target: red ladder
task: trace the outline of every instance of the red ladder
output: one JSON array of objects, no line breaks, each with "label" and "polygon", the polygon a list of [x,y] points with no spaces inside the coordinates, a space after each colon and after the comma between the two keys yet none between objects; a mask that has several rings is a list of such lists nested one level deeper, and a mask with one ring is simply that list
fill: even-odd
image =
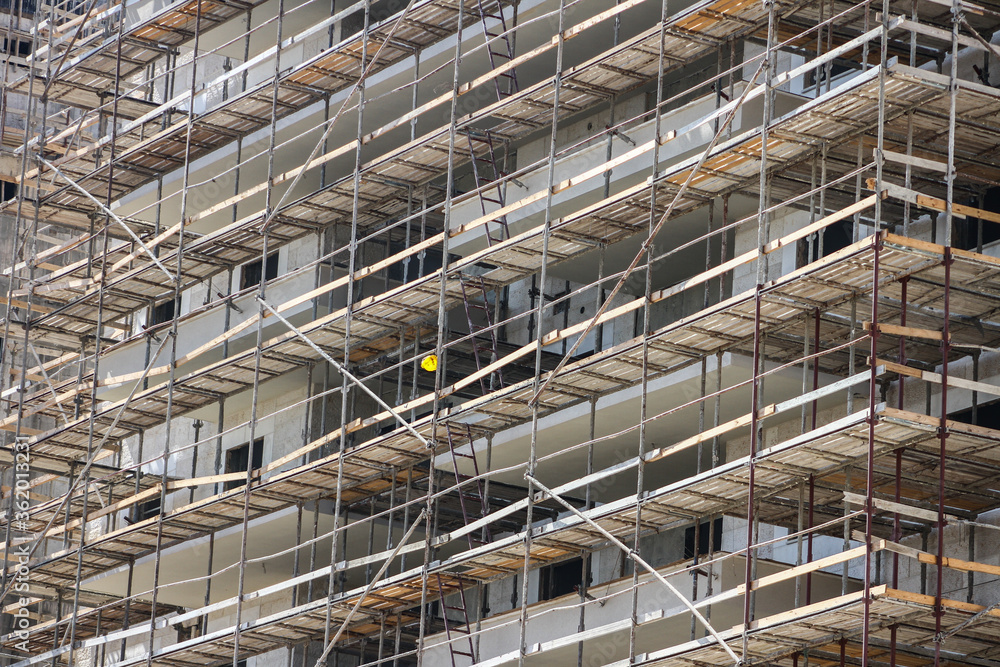
[{"label": "red ladder", "polygon": [[[503,13],[503,8],[499,0],[479,0],[478,6],[484,33],[489,61],[492,71],[514,59],[513,45],[507,30],[506,20]],[[516,68],[511,68],[493,79],[496,89],[498,100],[510,95],[519,90],[516,75]]]},{"label": "red ladder", "polygon": [[[445,583],[440,574],[436,575],[439,593],[439,603],[450,654],[452,667],[459,667],[458,655],[470,659],[470,664],[477,662],[470,623],[466,608],[466,602],[464,588],[461,583]],[[448,606],[445,601],[445,596],[451,593],[458,593],[460,601],[460,606]],[[448,611],[460,612],[461,616],[460,621],[448,618]],[[468,651],[462,646],[466,641],[468,645]],[[453,642],[453,632],[456,636]],[[464,635],[465,641],[461,640]]]},{"label": "red ladder", "polygon": [[[500,178],[504,175],[497,162],[494,138],[489,130],[480,132],[470,128],[466,133],[468,141],[475,186],[479,197],[482,212],[484,216],[505,206],[505,198]],[[506,215],[501,215],[484,225],[489,247],[510,238]],[[477,148],[476,144],[485,145],[485,150]]]},{"label": "red ladder", "polygon": [[[468,525],[474,521],[487,516],[490,509],[489,502],[485,492],[485,484],[481,478],[474,446],[474,438],[471,426],[459,424],[448,428],[448,443],[455,474],[456,484],[460,484],[474,478],[471,490],[468,485],[459,489],[458,497],[464,525]],[[487,524],[478,538],[469,533],[467,537],[471,549],[476,544],[491,541],[492,537]],[[472,475],[463,474],[459,468],[459,458],[471,460]],[[479,515],[471,516],[467,503],[479,502]],[[471,453],[463,453],[458,451],[466,441]],[[457,429],[461,432],[457,435],[453,428]]]},{"label": "red ladder", "polygon": [[[487,287],[481,276],[469,276],[464,274],[460,276],[460,281],[472,346],[472,353],[477,370],[481,370],[498,360],[496,331],[493,326],[493,310],[490,304]],[[483,396],[504,386],[501,370],[499,368],[479,379]],[[477,321],[476,313],[481,313],[486,325],[480,325]]]}]

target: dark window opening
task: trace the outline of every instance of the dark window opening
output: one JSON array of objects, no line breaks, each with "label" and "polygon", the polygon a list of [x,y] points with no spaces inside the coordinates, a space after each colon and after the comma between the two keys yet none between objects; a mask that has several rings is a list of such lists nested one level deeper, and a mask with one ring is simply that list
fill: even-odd
[{"label": "dark window opening", "polygon": [[808,237],[799,241],[796,250],[796,261],[799,267],[828,256],[850,245],[853,239],[853,221],[845,220],[826,226],[819,234]]},{"label": "dark window opening", "polygon": [[[36,0],[0,0],[0,12],[15,14],[20,13],[22,18],[29,18],[33,16],[36,10]],[[69,11],[73,11],[74,13],[81,14],[78,7],[65,7]],[[30,53],[30,39],[27,43]]]},{"label": "dark window opening", "polygon": [[[845,220],[830,225],[824,228],[821,233],[822,238],[817,237],[813,238],[812,252],[809,261],[811,262],[830,255],[846,247],[852,243],[853,235],[853,221]],[[801,242],[807,244],[807,239]],[[820,248],[822,244],[822,253]]]},{"label": "dark window opening", "polygon": [[[718,518],[713,522],[703,522],[698,526],[697,537],[697,556],[705,555],[721,550],[722,544],[722,518]],[[695,557],[695,526],[690,526],[685,530],[684,559]]]},{"label": "dark window opening", "polygon": [[175,309],[176,303],[174,299],[170,299],[155,306],[152,313],[152,318],[149,326],[154,326],[161,323],[173,320],[175,316]]},{"label": "dark window opening", "polygon": [[[956,247],[967,250],[976,250],[979,246],[981,232],[982,236],[981,242],[983,246],[1000,240],[1000,223],[978,218],[956,218],[953,223],[952,245]],[[987,190],[983,198],[970,201],[969,205],[994,213],[1000,214],[1000,188],[995,187]]]},{"label": "dark window opening", "polygon": [[273,253],[267,257],[266,264],[266,268],[260,259],[242,266],[240,285],[241,290],[260,284],[262,277],[262,268],[265,268],[264,273],[264,278],[271,280],[277,277],[278,273],[278,253]]},{"label": "dark window opening", "polygon": [[[256,470],[262,467],[264,438],[257,438],[252,444],[248,443],[230,449],[226,451],[225,473],[244,472],[251,470]],[[246,485],[244,479],[226,481],[224,485],[225,491]]]},{"label": "dark window opening", "polygon": [[[388,278],[393,281],[404,282],[404,275],[407,282],[427,275],[440,269],[442,265],[443,253],[439,250],[431,248],[423,252],[422,272],[420,253],[415,254],[398,262],[391,264],[387,269]],[[390,254],[396,254],[405,250],[405,246],[401,243],[391,243],[389,248]]]},{"label": "dark window opening", "polygon": [[810,71],[804,75],[804,88],[808,89],[817,85],[817,83],[822,84],[826,82],[828,73],[831,81],[839,76],[854,69],[851,65],[841,62],[834,61],[826,66],[821,66]]},{"label": "dark window opening", "polygon": [[992,429],[1000,430],[1000,400],[977,405],[975,409],[971,408],[949,414],[949,419],[955,421],[963,423],[976,425]]},{"label": "dark window opening", "polygon": [[17,184],[4,181],[2,184],[2,190],[0,190],[0,200],[4,201],[8,201],[17,197],[18,193],[18,188]]},{"label": "dark window opening", "polygon": [[3,52],[11,56],[26,57],[30,55],[32,51],[32,44],[30,40],[11,38],[12,39],[3,38]]},{"label": "dark window opening", "polygon": [[[580,557],[566,562],[542,568],[539,572],[539,601],[547,600],[559,597],[579,590],[579,586],[583,583],[583,561]],[[588,565],[588,569],[586,575],[588,588],[592,580]]]},{"label": "dark window opening", "polygon": [[194,638],[197,634],[195,632],[198,626],[197,622],[190,624],[183,623],[176,626],[177,640],[178,642],[187,641]]},{"label": "dark window opening", "polygon": [[137,506],[135,512],[135,521],[138,522],[158,516],[161,512],[161,500],[159,496],[142,503]]}]

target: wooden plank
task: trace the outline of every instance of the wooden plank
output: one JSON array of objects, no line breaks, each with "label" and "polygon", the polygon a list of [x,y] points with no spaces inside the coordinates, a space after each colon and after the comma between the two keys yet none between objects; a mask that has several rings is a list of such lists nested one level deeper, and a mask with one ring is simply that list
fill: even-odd
[{"label": "wooden plank", "polygon": [[[853,603],[864,602],[864,591],[860,590],[849,594],[804,606],[751,622],[749,626],[749,630],[755,630],[761,627],[771,627],[798,620],[802,618],[817,615],[830,610],[849,605]],[[873,586],[870,590],[872,597],[882,595],[888,587],[884,584],[877,586]]]},{"label": "wooden plank", "polygon": [[[941,607],[971,614],[977,614],[981,612],[988,616],[995,618],[1000,618],[1000,608],[985,607],[980,605],[944,598],[940,599]],[[891,598],[906,602],[923,605],[932,609],[938,604],[934,596],[895,589],[888,589],[884,597]]]},{"label": "wooden plank", "polygon": [[[946,200],[922,194],[895,184],[883,183],[884,188],[889,196],[913,203],[924,208],[944,212],[948,209]],[[1000,214],[971,206],[952,203],[952,213],[957,216],[977,218],[1000,224]],[[875,179],[867,179],[868,188],[873,188],[875,184]]]},{"label": "wooden plank", "polygon": [[[193,218],[189,218],[185,221],[182,221],[175,224],[144,244],[150,250],[154,249],[168,238],[178,233],[181,228],[189,225],[193,222]],[[134,251],[117,260],[111,267],[109,271],[105,271],[106,275],[114,272],[137,257],[140,253],[146,251],[141,246],[137,246]]]},{"label": "wooden plank", "polygon": [[940,425],[940,418],[905,411],[894,408],[884,407],[881,412],[885,417],[914,422],[925,426],[931,429],[937,429]]},{"label": "wooden plank", "polygon": [[[755,591],[807,574],[818,571],[824,568],[865,556],[868,548],[866,544],[851,549],[783,570],[774,574],[763,576],[750,583],[750,590]],[[745,594],[747,587],[744,583],[719,593],[702,599],[695,602],[695,607],[700,608],[722,602]],[[883,550],[885,546],[885,540],[875,539],[871,548],[873,553]]]},{"label": "wooden plank", "polygon": [[[447,397],[465,387],[475,383],[499,369],[504,365],[536,350],[539,343],[536,340],[484,367],[480,370],[453,384],[444,388],[438,394],[438,398]],[[433,402],[435,398],[435,393],[430,393],[422,397],[415,399],[396,407],[395,411],[400,414]],[[388,411],[384,411],[364,420],[354,420],[362,427],[377,423],[393,417]],[[490,397],[485,395],[484,399]]]},{"label": "wooden plank", "polygon": [[[963,10],[973,14],[982,15],[985,13],[981,6],[963,0],[959,0],[959,5]],[[929,2],[946,7],[950,10],[953,9],[953,4],[952,0],[928,0]]]},{"label": "wooden plank", "polygon": [[282,466],[330,442],[339,439],[341,431],[339,428],[335,430],[286,455],[268,463],[260,472],[263,474],[276,470]]},{"label": "wooden plank", "polygon": [[[762,254],[766,255],[819,231],[836,222],[851,216],[874,205],[878,195],[874,194],[843,209],[769,243],[763,247]],[[654,301],[658,301],[677,294],[691,287],[708,281],[726,273],[740,265],[748,263],[756,259],[760,253],[755,249],[745,252],[713,268],[669,288],[656,292]]]},{"label": "wooden plank", "polygon": [[[145,490],[94,511],[88,512],[87,517],[88,522],[116,512],[120,510],[143,502],[161,494],[162,485],[158,484]],[[208,486],[229,481],[244,481],[248,474],[244,471],[240,471],[197,478],[171,481],[167,483],[167,490],[171,491],[200,486]],[[83,522],[83,518],[78,518],[55,526],[39,537],[52,537],[79,527]],[[253,471],[252,479],[258,479],[263,471],[258,469]],[[164,518],[169,519],[176,512],[168,512]],[[0,544],[0,554],[5,549]]]},{"label": "wooden plank", "polygon": [[[680,441],[671,446],[660,449],[650,453],[646,457],[647,462],[659,460],[677,452],[725,433],[748,425],[753,422],[753,415],[749,413]],[[771,404],[761,408],[758,414],[758,419],[763,419],[775,413],[775,405]]]},{"label": "wooden plank", "polygon": [[91,287],[95,285],[99,274],[93,278],[68,280],[61,283],[43,283],[30,286],[32,287],[18,289],[11,292],[13,296],[27,296],[32,293],[40,295],[50,292],[84,287]]},{"label": "wooden plank", "polygon": [[[952,31],[906,19],[902,19],[899,23],[899,28],[951,43],[952,39]],[[960,44],[964,47],[971,47],[981,51],[987,51],[976,39],[960,34],[958,38]],[[947,6],[951,7],[950,1]]]},{"label": "wooden plank", "polygon": [[[790,568],[782,572],[762,577],[751,584],[751,590],[756,590],[834,565],[865,556],[868,550],[867,544],[817,559],[811,562]],[[885,548],[885,539],[875,539],[872,543],[872,554]],[[741,584],[736,587],[737,594],[743,594],[746,589],[746,584]]]},{"label": "wooden plank", "polygon": [[[875,508],[888,512],[912,517],[927,521],[936,522],[938,518],[938,512],[879,498],[872,498]],[[845,504],[854,505],[865,507],[867,500],[864,495],[845,491],[843,495]],[[945,520],[949,522],[955,522],[959,520],[955,515],[945,514]]]},{"label": "wooden plank", "polygon": [[[79,357],[79,353],[75,352],[69,352],[57,358],[44,363],[39,366],[32,367],[25,372],[26,379],[38,382],[44,382],[49,379],[42,373],[48,371],[56,367],[65,365]],[[22,372],[18,369],[12,368],[9,369],[12,379],[20,378]]]},{"label": "wooden plank", "polygon": [[41,313],[51,313],[54,309],[34,303],[28,304],[27,302],[17,299],[9,299],[6,297],[0,296],[0,304],[7,305],[14,307],[29,309],[29,312],[34,311]]},{"label": "wooden plank", "polygon": [[[887,232],[883,232],[883,238],[886,243],[894,244],[898,246],[933,255],[937,255],[943,259],[944,253],[944,246],[926,241],[894,234]],[[979,255],[978,257],[988,259],[993,259],[986,256]]]},{"label": "wooden plank", "polygon": [[883,150],[882,154],[884,158],[890,161],[914,167],[943,173],[947,173],[947,164],[937,161],[887,150]]},{"label": "wooden plank", "polygon": [[[942,557],[942,565],[949,568],[967,572],[975,572],[987,574],[994,576],[1000,576],[1000,566],[992,565],[948,557]],[[920,551],[917,556],[917,560],[922,564],[937,565],[937,557],[933,554]]]},{"label": "wooden plank", "polygon": [[[59,245],[37,252],[34,256],[35,260],[47,259],[78,247],[92,238],[90,234],[86,234],[75,238],[66,242],[59,241]],[[0,275],[11,276],[15,272],[25,268],[29,265],[27,261],[22,261],[4,270]],[[64,267],[52,265],[46,262],[42,262],[37,266],[43,266],[49,270],[60,270]]]},{"label": "wooden plank", "polygon": [[[23,435],[36,436],[42,434],[42,430],[35,429],[24,426],[20,426],[20,433]],[[18,430],[16,423],[5,423],[0,425],[0,430],[11,432],[17,432]]]},{"label": "wooden plank", "polygon": [[[863,329],[866,331],[876,330],[880,333],[902,337],[912,337],[940,341],[943,339],[943,332],[926,329],[904,326],[880,323],[873,326],[871,322],[863,322]],[[949,333],[949,341],[952,337]]]},{"label": "wooden plank", "polygon": [[[1000,566],[954,558],[944,556],[942,560],[942,565],[947,568],[968,572],[975,572],[987,574],[994,576],[1000,576]],[[890,541],[884,539],[884,546],[886,550],[903,555],[916,560],[922,564],[937,565],[938,559],[936,555],[916,548]],[[864,536],[860,531],[853,531],[854,540]]]},{"label": "wooden plank", "polygon": [[[886,371],[920,379],[942,385],[942,374],[924,371],[889,361],[877,360],[876,364],[885,366]],[[949,376],[947,384],[951,387],[984,393],[991,395],[1000,396],[1000,386],[991,385],[986,383]]]},{"label": "wooden plank", "polygon": [[[814,401],[835,392],[840,391],[869,380],[871,375],[869,371],[863,371],[851,376],[837,381],[788,400],[775,404],[775,411],[779,413]],[[878,366],[875,374],[877,378],[886,372],[883,367]]]},{"label": "wooden plank", "polygon": [[[139,493],[97,510],[87,513],[87,521],[95,520],[129,506],[137,504],[161,494],[161,486],[157,485]],[[51,537],[71,531],[84,523],[83,517],[79,517],[64,523],[52,526],[47,532],[37,537],[46,538]],[[4,547],[0,546],[0,553],[4,553]]]}]

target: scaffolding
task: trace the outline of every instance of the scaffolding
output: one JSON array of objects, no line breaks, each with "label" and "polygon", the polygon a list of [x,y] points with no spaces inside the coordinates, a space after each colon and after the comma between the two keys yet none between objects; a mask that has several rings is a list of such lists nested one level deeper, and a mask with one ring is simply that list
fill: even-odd
[{"label": "scaffolding", "polygon": [[523,665],[921,667],[1000,665],[1000,561],[993,545],[1000,518],[1000,233],[1000,89],[990,71],[1000,66],[1000,3],[959,0],[660,0],[363,0],[347,5],[310,0],[22,1],[0,8],[5,20],[0,226],[3,330],[0,363],[1,664],[8,665],[331,665]]}]

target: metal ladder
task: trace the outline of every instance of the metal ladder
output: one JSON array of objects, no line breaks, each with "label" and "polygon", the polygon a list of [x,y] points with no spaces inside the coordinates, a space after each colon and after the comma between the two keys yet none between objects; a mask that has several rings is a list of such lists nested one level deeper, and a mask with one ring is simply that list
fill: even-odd
[{"label": "metal ladder", "polygon": [[[464,525],[468,525],[474,521],[484,517],[489,513],[489,504],[485,491],[485,485],[480,476],[474,445],[474,435],[469,424],[457,424],[448,426],[447,433],[448,445],[454,469],[456,484],[461,484],[470,479],[474,479],[473,483],[458,490],[458,497]],[[445,629],[451,659],[452,667],[458,667],[458,656],[467,657],[473,664],[477,661],[468,612],[464,586],[460,583],[445,583],[442,577],[439,573],[437,577],[440,610]],[[470,533],[466,536],[471,549],[477,544],[490,541],[492,537],[488,526],[485,526],[479,538]],[[472,476],[460,473],[459,460],[463,458],[471,460]],[[458,605],[450,606],[445,602],[448,594],[458,594]],[[477,517],[471,514],[469,504],[478,501],[479,511]],[[461,614],[457,620],[448,617],[449,611]],[[470,453],[463,453],[458,450],[467,443],[469,447]],[[463,647],[467,641],[468,651]]]},{"label": "metal ladder", "polygon": [[[502,65],[513,60],[514,56],[513,44],[507,31],[507,25],[503,12],[503,8],[499,0],[479,0],[478,8],[487,45],[487,52],[490,63],[491,71]],[[516,75],[516,68],[512,68],[493,79],[496,89],[498,100],[510,95],[519,90]]]},{"label": "metal ladder", "polygon": [[[468,140],[474,178],[480,201],[483,215],[488,215],[487,204],[504,208],[504,193],[500,181],[503,174],[497,163],[495,138],[489,130],[479,131],[469,128],[466,133]],[[485,38],[487,42],[486,49],[492,71],[514,59],[513,46],[500,0],[478,0],[478,8]],[[493,78],[498,101],[509,96],[518,90],[515,67]],[[485,225],[487,241],[490,246],[510,237],[506,216],[500,216]],[[476,142],[485,146],[485,150],[477,150]]]},{"label": "metal ladder", "polygon": [[[496,331],[493,327],[493,312],[489,301],[487,286],[481,276],[463,275],[459,276],[472,346],[472,355],[475,361],[476,367],[480,371],[498,359]],[[498,368],[479,380],[483,395],[500,388],[504,386],[501,370]],[[485,326],[478,325],[474,314],[478,312],[482,314],[486,322]]]},{"label": "metal ladder", "polygon": [[[488,499],[485,493],[485,485],[480,476],[474,445],[474,438],[471,426],[458,424],[453,427],[462,432],[456,435],[451,426],[448,430],[448,443],[455,474],[456,484],[460,484],[470,479],[475,479],[471,489],[464,487],[459,490],[458,495],[464,526],[488,515],[490,508]],[[492,536],[487,524],[478,538],[474,537],[471,532],[467,536],[470,548],[492,540]],[[466,475],[459,471],[459,458],[471,460],[473,475]],[[479,506],[478,515],[471,516],[467,503],[478,502]],[[462,453],[458,451],[464,442],[468,442],[471,453]]]},{"label": "metal ladder", "polygon": [[[438,586],[440,611],[443,621],[450,654],[452,667],[466,667],[459,664],[458,656],[467,657],[472,665],[477,662],[473,640],[470,621],[467,613],[464,586],[460,583],[445,583],[439,573],[436,577]],[[461,606],[448,606],[445,601],[445,595],[458,593]],[[449,619],[448,611],[461,612],[460,620]],[[468,651],[462,646],[466,641],[468,645]],[[456,637],[453,642],[453,632]],[[463,643],[462,636],[466,639]]]},{"label": "metal ladder", "polygon": [[[475,185],[478,194],[482,212],[484,216],[505,206],[505,199],[501,181],[503,173],[497,163],[494,137],[489,130],[479,131],[471,129],[466,131]],[[484,226],[488,245],[492,246],[511,237],[505,214],[488,221]],[[477,150],[477,144],[485,145],[485,150]],[[493,210],[488,210],[488,205]]]}]

